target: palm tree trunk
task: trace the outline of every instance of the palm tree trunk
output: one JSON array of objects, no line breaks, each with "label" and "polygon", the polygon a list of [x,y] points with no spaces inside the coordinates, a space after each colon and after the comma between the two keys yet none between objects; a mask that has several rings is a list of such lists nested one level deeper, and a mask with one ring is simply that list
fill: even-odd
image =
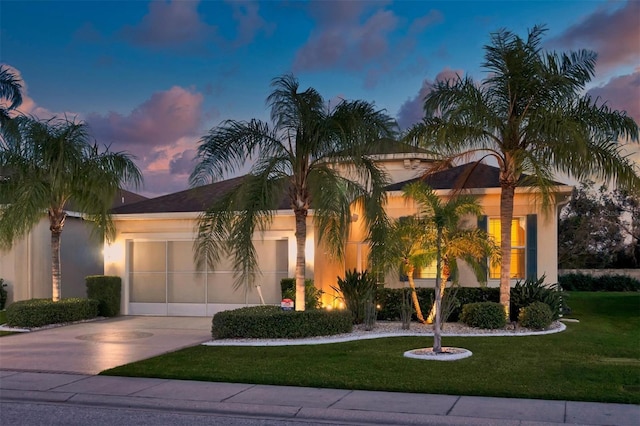
[{"label": "palm tree trunk", "polygon": [[515,184],[508,184],[503,183],[501,189],[500,210],[501,232],[501,242],[500,246],[502,255],[500,281],[500,302],[503,306],[508,321],[509,320],[511,272],[511,235],[513,215]]},{"label": "palm tree trunk", "polygon": [[51,249],[52,271],[52,300],[55,302],[60,300],[61,296],[61,274],[60,251],[61,235],[66,215],[62,210],[51,211],[50,209],[49,214],[51,236]]},{"label": "palm tree trunk", "polygon": [[[446,288],[446,284],[448,280],[450,274],[448,266],[446,260],[442,263],[444,263],[441,280],[439,285],[441,296],[444,297],[444,293]],[[434,321],[436,313],[436,305],[435,301],[434,301],[426,321],[431,325]]]},{"label": "palm tree trunk", "polygon": [[435,292],[435,311],[434,334],[433,353],[442,353],[441,336],[441,305],[442,295],[441,286],[442,278],[441,267],[442,259],[441,250],[442,230],[439,226],[436,244],[437,248],[437,264]]},{"label": "palm tree trunk", "polygon": [[295,229],[296,245],[296,261],[295,274],[296,288],[295,311],[305,311],[305,274],[306,256],[305,252],[306,238],[306,210],[295,210],[296,230]]},{"label": "palm tree trunk", "polygon": [[426,324],[425,320],[422,313],[417,295],[414,280],[413,281],[414,266],[409,263],[407,265],[407,274],[408,280],[411,290],[411,295],[415,311],[416,311],[416,316],[419,322]]}]

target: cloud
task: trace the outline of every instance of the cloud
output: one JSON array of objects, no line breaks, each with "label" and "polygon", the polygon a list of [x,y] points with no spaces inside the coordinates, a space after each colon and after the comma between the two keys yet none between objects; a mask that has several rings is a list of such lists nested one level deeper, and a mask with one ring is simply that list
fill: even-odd
[{"label": "cloud", "polygon": [[632,74],[619,76],[612,78],[606,83],[598,87],[592,88],[587,93],[594,98],[601,98],[599,103],[606,102],[612,108],[618,110],[626,111],[629,116],[633,118],[636,122],[640,122],[640,66]]},{"label": "cloud", "polygon": [[[128,116],[114,111],[104,115],[95,113],[88,114],[86,120],[90,127],[93,135],[99,143],[107,145],[114,151],[127,151],[136,157],[136,162],[145,176],[145,195],[166,193],[175,189],[185,189],[188,183],[186,173],[190,172],[187,160],[193,157],[203,122],[203,95],[190,89],[175,86],[168,90],[152,94],[150,98],[138,106]],[[146,178],[153,175],[153,179]]]},{"label": "cloud", "polygon": [[[442,15],[436,11],[430,11],[427,15],[417,17],[409,23],[402,17],[387,9],[385,2],[340,1],[327,6],[327,2],[310,2],[308,11],[316,24],[307,41],[297,52],[293,64],[294,72],[314,70],[341,69],[356,72],[364,71],[366,88],[375,85],[380,78],[400,62],[416,45],[415,39],[429,26],[442,20]],[[389,48],[393,42],[394,49]]]},{"label": "cloud", "polygon": [[[611,108],[622,111],[626,111],[627,115],[634,119],[636,123],[640,123],[640,67],[637,67],[633,73],[628,75],[619,76],[612,78],[606,83],[598,87],[592,88],[587,93],[594,98],[600,98],[598,104],[606,102]],[[637,143],[625,145],[624,152],[630,155],[640,168],[640,148]]]},{"label": "cloud", "polygon": [[402,104],[399,110],[397,117],[398,124],[401,129],[407,129],[413,125],[421,121],[424,116],[423,106],[425,97],[431,92],[435,83],[456,79],[463,76],[462,70],[454,70],[446,68],[436,75],[435,80],[424,79],[421,87],[418,93],[415,97],[409,99]]},{"label": "cloud", "polygon": [[79,115],[73,112],[54,112],[44,107],[37,104],[33,98],[29,96],[28,90],[28,86],[21,74],[20,70],[8,64],[4,63],[2,65],[10,70],[21,81],[22,89],[22,102],[20,106],[14,110],[10,112],[11,117],[20,114],[31,115],[44,120],[56,117],[62,117],[66,116],[71,119]]},{"label": "cloud", "polygon": [[587,17],[581,22],[568,28],[563,34],[549,41],[550,44],[573,49],[584,48],[595,50],[598,54],[597,67],[602,70],[609,70],[619,65],[637,65],[640,61],[640,2],[636,0],[630,0],[623,6],[618,8],[619,2],[608,3]]},{"label": "cloud", "polygon": [[136,26],[125,26],[121,31],[121,36],[132,43],[143,47],[160,48],[175,48],[189,46],[197,46],[201,47],[217,32],[217,28],[207,24],[197,10],[200,1],[150,1],[149,6],[149,11]]},{"label": "cloud", "polygon": [[190,174],[193,170],[195,166],[195,162],[194,160],[196,156],[197,150],[193,149],[188,149],[173,156],[169,163],[169,169],[171,174],[184,175]]},{"label": "cloud", "polygon": [[233,12],[233,18],[238,24],[236,40],[231,43],[235,46],[240,46],[245,45],[254,40],[258,33],[263,32],[269,36],[275,29],[275,24],[266,22],[259,14],[259,4],[251,1],[242,1],[234,0],[228,2],[232,8]]},{"label": "cloud", "polygon": [[[120,30],[119,35],[134,45],[156,49],[170,49],[177,50],[182,53],[201,53],[209,51],[211,44],[227,50],[251,43],[261,33],[269,35],[275,30],[275,25],[266,21],[259,13],[259,3],[252,1],[225,1],[228,7],[227,11],[222,10],[223,3],[212,3],[221,19],[232,20],[236,23],[236,29],[235,38],[224,38],[218,26],[207,23],[203,15],[198,12],[199,1],[168,1],[164,0],[150,2],[148,12],[137,25],[126,26]],[[230,19],[225,15],[230,9],[231,13]],[[84,28],[81,34],[86,33],[88,29]]]}]

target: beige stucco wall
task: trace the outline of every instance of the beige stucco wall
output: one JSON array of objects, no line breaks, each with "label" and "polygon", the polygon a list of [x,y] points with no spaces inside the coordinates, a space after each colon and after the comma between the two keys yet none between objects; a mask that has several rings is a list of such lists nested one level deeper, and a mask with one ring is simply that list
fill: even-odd
[{"label": "beige stucco wall", "polygon": [[[0,276],[8,284],[9,302],[34,298],[48,298],[52,297],[51,262],[51,236],[47,219],[43,218],[26,236],[16,241],[10,250],[0,252]],[[103,269],[102,244],[89,238],[91,224],[76,217],[67,217],[61,238],[61,264],[62,278],[61,291],[62,297],[86,297],[85,275],[101,274]]]}]

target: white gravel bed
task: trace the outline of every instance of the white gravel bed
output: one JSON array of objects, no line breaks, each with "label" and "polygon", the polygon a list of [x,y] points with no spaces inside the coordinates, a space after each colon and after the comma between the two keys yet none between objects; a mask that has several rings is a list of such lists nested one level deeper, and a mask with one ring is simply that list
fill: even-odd
[{"label": "white gravel bed", "polygon": [[[296,339],[215,339],[202,344],[208,346],[276,346],[299,345],[311,345],[346,342],[355,340],[372,339],[391,337],[424,336],[433,336],[433,326],[412,323],[410,330],[402,330],[400,322],[383,322],[379,321],[373,330],[366,331],[362,325],[355,326],[352,332],[338,335]],[[567,327],[559,321],[555,321],[547,330],[538,331],[519,327],[508,326],[509,328],[491,330],[474,328],[461,323],[446,323],[442,332],[442,337],[462,337],[519,336],[542,335],[562,332]]]}]

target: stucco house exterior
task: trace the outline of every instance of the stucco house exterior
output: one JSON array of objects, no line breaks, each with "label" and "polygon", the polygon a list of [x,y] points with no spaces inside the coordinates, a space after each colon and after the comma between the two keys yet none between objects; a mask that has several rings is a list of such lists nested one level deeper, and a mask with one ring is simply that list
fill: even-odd
[{"label": "stucco house exterior", "polygon": [[[7,285],[9,303],[16,301],[35,298],[52,298],[51,235],[48,218],[44,215],[39,223],[26,235],[14,243],[10,250],[0,250],[0,276]],[[73,206],[68,212],[61,238],[61,265],[62,275],[61,296],[66,298],[71,297],[86,297],[85,276],[90,275],[102,274],[104,269],[103,243],[90,238],[92,224],[84,220],[81,214],[73,211]],[[113,208],[147,199],[146,197],[121,189],[112,202]]]},{"label": "stucco house exterior", "polygon": [[[113,212],[117,233],[115,241],[104,248],[104,274],[123,277],[122,313],[126,315],[161,315],[210,316],[219,311],[262,303],[275,304],[281,302],[280,279],[294,276],[295,260],[295,219],[287,200],[283,197],[270,229],[254,238],[261,274],[256,281],[260,283],[260,291],[233,288],[234,273],[231,261],[223,261],[213,270],[196,268],[193,253],[197,217],[209,203],[239,183],[243,177],[238,177],[115,208]],[[518,188],[515,195],[513,242],[513,284],[517,279],[545,274],[548,282],[557,282],[557,209],[568,200],[572,187],[559,184],[555,189],[555,205],[544,211],[533,188]],[[363,240],[362,222],[356,210],[352,214],[352,229],[342,262],[332,259],[321,245],[317,245],[317,235],[312,223],[312,209],[308,220],[306,250],[306,276],[313,279],[316,286],[324,291],[323,302],[326,306],[335,303],[335,295],[331,287],[346,269],[367,269],[367,245]],[[480,164],[455,167],[429,175],[426,182],[445,198],[465,180],[464,191],[478,197],[486,215],[468,225],[484,227],[493,235],[499,236],[499,171],[496,167]],[[415,213],[415,206],[406,203],[402,195],[402,187],[421,176],[432,164],[428,152],[400,145],[389,151],[382,151],[374,157],[389,175],[392,183],[388,188],[388,201],[386,208],[390,216],[395,218]],[[416,283],[421,286],[433,286],[435,281],[432,268],[418,271]],[[461,285],[478,286],[472,274],[462,268],[460,278]],[[391,287],[405,286],[396,274],[390,274],[384,285]],[[488,286],[499,286],[499,271],[491,270],[488,279]]]}]

